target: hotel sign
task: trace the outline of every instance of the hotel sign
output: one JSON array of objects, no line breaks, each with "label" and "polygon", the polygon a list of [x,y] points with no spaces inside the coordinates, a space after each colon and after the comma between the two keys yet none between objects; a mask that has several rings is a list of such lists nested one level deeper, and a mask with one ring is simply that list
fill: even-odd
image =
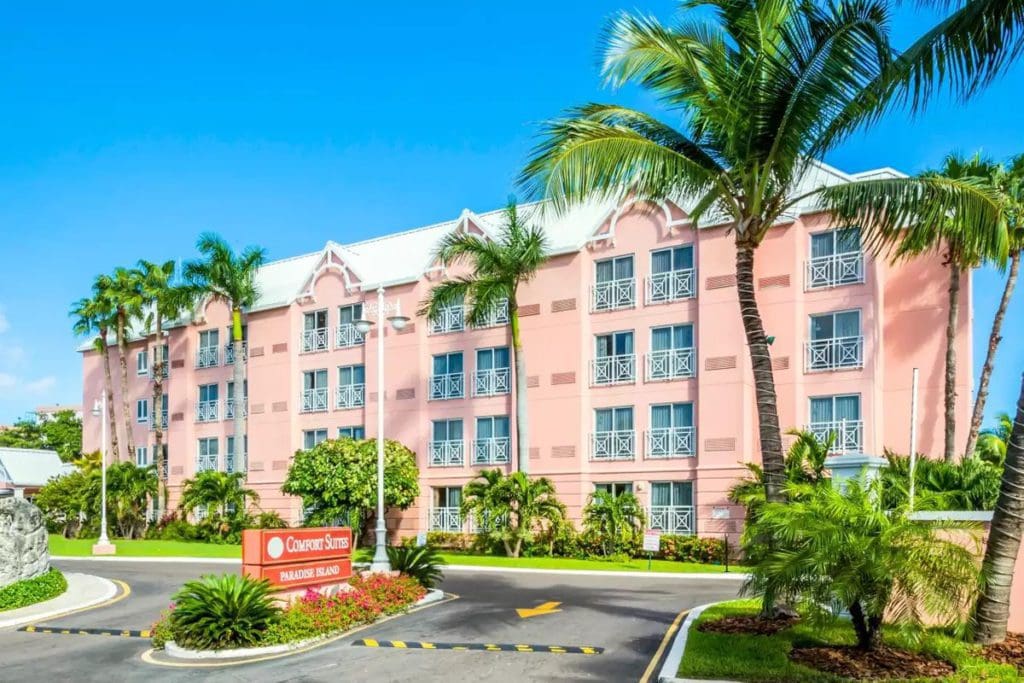
[{"label": "hotel sign", "polygon": [[243,574],[269,580],[271,584],[282,590],[298,587],[342,583],[351,577],[352,532],[349,528],[338,527],[268,530],[244,530],[242,536]]}]

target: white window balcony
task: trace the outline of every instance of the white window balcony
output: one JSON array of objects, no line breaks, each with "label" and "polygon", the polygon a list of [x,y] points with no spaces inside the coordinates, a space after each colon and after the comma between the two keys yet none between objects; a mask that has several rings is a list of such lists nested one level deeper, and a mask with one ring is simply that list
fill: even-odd
[{"label": "white window balcony", "polygon": [[197,454],[196,468],[196,472],[211,471],[216,471],[218,468],[218,456],[215,454],[207,455]]},{"label": "white window balcony", "polygon": [[691,378],[695,375],[695,351],[693,347],[686,348],[668,349],[649,352],[646,356],[646,381],[656,381]]},{"label": "white window balcony", "polygon": [[464,443],[460,440],[442,440],[438,441],[430,441],[428,445],[429,449],[429,464],[433,467],[461,467],[464,463]]},{"label": "white window balcony", "polygon": [[654,274],[646,279],[645,296],[645,304],[652,304],[672,302],[696,297],[696,281],[694,268],[677,270]]},{"label": "white window balcony", "polygon": [[325,386],[321,388],[307,389],[302,392],[300,404],[300,412],[324,412],[328,410],[328,390]]},{"label": "white window balcony", "polygon": [[461,305],[456,306],[451,306],[441,309],[436,317],[432,318],[429,322],[429,333],[433,335],[438,334],[444,334],[461,331],[465,330],[465,308]]},{"label": "white window balcony", "polygon": [[450,373],[431,376],[429,380],[429,400],[444,400],[465,398],[465,377],[463,373]]},{"label": "white window balcony", "polygon": [[805,343],[805,368],[806,372],[817,371],[823,371],[863,367],[863,336],[850,336],[816,340]]},{"label": "white window balcony", "polygon": [[812,422],[807,427],[808,431],[812,432],[817,439],[824,443],[828,438],[830,434],[834,436],[834,441],[830,453],[836,454],[859,453],[863,452],[863,420],[840,420],[825,422]]},{"label": "white window balcony", "polygon": [[[162,413],[162,417],[161,426],[165,432],[168,428],[168,412],[164,411]],[[157,428],[156,419],[150,421],[150,430],[154,430]]]},{"label": "white window balcony", "polygon": [[631,383],[635,382],[635,354],[625,354],[621,355],[600,357],[591,361],[591,385],[598,386]]},{"label": "white window balcony", "polygon": [[507,298],[490,310],[489,310],[483,320],[474,327],[478,328],[485,328],[505,325],[509,323],[509,304]]},{"label": "white window balcony", "polygon": [[592,286],[591,303],[591,311],[596,312],[635,307],[635,278],[625,278],[623,279],[606,281],[597,283]]},{"label": "white window balcony", "polygon": [[348,323],[339,325],[336,329],[336,348],[343,348],[352,347],[365,343],[365,336],[357,330],[354,324]]},{"label": "white window balcony", "polygon": [[598,461],[631,460],[635,458],[635,430],[614,430],[593,433],[591,440],[591,460]]},{"label": "white window balcony", "polygon": [[666,533],[688,535],[694,533],[694,508],[690,506],[651,506],[650,511],[650,527]]},{"label": "white window balcony", "polygon": [[219,365],[219,348],[215,346],[201,347],[197,350],[196,367],[200,369]]},{"label": "white window balcony", "polygon": [[459,507],[439,507],[430,509],[429,526],[429,531],[438,531],[461,532],[463,527],[462,519]]},{"label": "white window balcony", "polygon": [[507,522],[507,515],[497,515],[491,516],[490,511],[484,510],[480,520],[476,515],[471,515],[468,521],[470,532],[475,534],[484,533],[503,527]]},{"label": "white window balcony", "polygon": [[694,448],[695,440],[695,428],[691,426],[681,426],[668,428],[654,428],[647,432],[646,458],[651,459],[661,459],[691,457],[696,453]]},{"label": "white window balcony", "polygon": [[476,439],[474,444],[473,465],[489,465],[506,464],[510,462],[510,437],[489,437],[491,438]]},{"label": "white window balcony", "polygon": [[856,251],[810,258],[806,263],[805,286],[808,290],[863,283],[865,280],[863,251]]},{"label": "white window balcony", "polygon": [[[225,419],[228,420],[234,419],[235,415],[235,399],[233,397],[225,399]],[[248,416],[248,406],[247,399],[243,399],[242,407],[243,415]]]},{"label": "white window balcony", "polygon": [[362,407],[365,403],[365,384],[357,384],[341,385],[336,388],[336,409],[348,409]]},{"label": "white window balcony", "polygon": [[[228,343],[225,347],[225,365],[233,364],[235,360],[234,343]],[[247,362],[248,358],[248,345],[247,341],[242,341],[242,348],[243,362]]]},{"label": "white window balcony", "polygon": [[242,454],[240,467],[235,468],[235,457],[233,453],[229,452],[225,454],[225,465],[227,473],[242,472],[247,472],[248,456],[247,452]]},{"label": "white window balcony", "polygon": [[323,327],[305,330],[301,333],[300,344],[301,353],[308,353],[328,350],[328,328]]},{"label": "white window balcony", "polygon": [[219,401],[215,400],[210,400],[206,401],[199,401],[196,405],[196,422],[210,422],[219,420]]},{"label": "white window balcony", "polygon": [[474,372],[474,377],[473,396],[490,396],[506,394],[510,393],[510,368],[497,368],[493,369],[479,370]]}]

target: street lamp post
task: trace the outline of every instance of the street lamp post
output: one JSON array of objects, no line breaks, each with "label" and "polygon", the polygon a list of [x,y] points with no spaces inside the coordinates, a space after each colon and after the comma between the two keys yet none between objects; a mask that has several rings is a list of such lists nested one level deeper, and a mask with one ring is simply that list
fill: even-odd
[{"label": "street lamp post", "polygon": [[93,416],[101,416],[101,525],[100,536],[96,544],[92,547],[92,555],[109,555],[116,553],[116,548],[110,541],[108,536],[107,513],[107,494],[106,477],[107,443],[108,438],[107,431],[108,422],[106,389],[104,390],[100,398],[95,401],[92,410]]},{"label": "street lamp post", "polygon": [[396,332],[402,330],[410,319],[401,315],[399,300],[392,303],[385,302],[383,286],[377,286],[377,304],[364,304],[362,318],[354,322],[356,329],[362,334],[368,334],[376,322],[378,326],[377,347],[377,385],[378,389],[377,412],[377,510],[375,551],[371,566],[372,572],[387,572],[391,569],[386,550],[386,524],[384,514],[384,470],[385,466],[384,425],[384,329],[383,322],[385,318]]}]

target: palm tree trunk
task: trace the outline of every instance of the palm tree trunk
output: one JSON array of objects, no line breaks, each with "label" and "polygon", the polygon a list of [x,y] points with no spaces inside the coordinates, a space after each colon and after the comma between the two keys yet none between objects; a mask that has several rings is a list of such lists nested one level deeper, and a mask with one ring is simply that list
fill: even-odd
[{"label": "palm tree trunk", "polygon": [[119,352],[122,416],[126,432],[125,438],[128,460],[134,463],[135,459],[134,439],[132,429],[132,422],[128,392],[128,383],[126,326],[126,315],[122,312],[118,312],[116,333]]},{"label": "palm tree trunk", "polygon": [[509,305],[510,322],[515,369],[517,466],[519,471],[525,474],[529,474],[529,432],[526,367],[525,355],[522,345],[517,301],[510,300]]},{"label": "palm tree trunk", "polygon": [[746,337],[754,377],[762,461],[765,477],[766,500],[782,502],[784,498],[782,489],[785,482],[785,471],[774,380],[767,340],[755,295],[753,270],[754,266],[754,246],[748,243],[737,243],[736,264],[737,288],[741,315]]},{"label": "palm tree trunk", "polygon": [[235,471],[240,471],[243,461],[243,455],[245,440],[245,429],[246,419],[244,399],[245,363],[243,344],[242,311],[238,308],[234,308],[232,312],[232,327],[234,359],[233,377],[234,383],[234,414],[233,418],[234,428],[234,445],[233,462]]},{"label": "palm tree trunk", "polygon": [[945,375],[944,394],[944,458],[947,463],[952,463],[955,458],[955,445],[956,367],[957,363],[956,350],[956,331],[958,326],[959,310],[960,275],[960,267],[957,259],[951,256],[950,261],[949,306],[946,333]]},{"label": "palm tree trunk", "polygon": [[[100,328],[100,351],[103,365],[107,412],[111,452],[115,461],[119,460],[119,448],[117,435],[115,406],[112,392],[113,386],[109,360],[109,350],[107,342],[108,329]],[[101,450],[107,446],[103,443]]]},{"label": "palm tree trunk", "polygon": [[1020,251],[1013,251],[1010,256],[1010,267],[1001,300],[994,317],[990,333],[986,357],[980,374],[978,388],[972,415],[967,442],[964,453],[964,459],[973,457],[983,418],[984,410],[987,399],[990,378],[994,368],[995,355],[1002,338],[1001,329],[1007,308],[1015,287],[1018,275],[1021,255]]},{"label": "palm tree trunk", "polygon": [[1018,400],[1015,418],[1008,445],[1000,492],[993,515],[982,566],[983,588],[979,596],[975,612],[976,629],[974,638],[976,643],[985,644],[1000,642],[1006,638],[1011,587],[1024,529],[1024,376],[1022,376],[1021,392]]},{"label": "palm tree trunk", "polygon": [[163,431],[164,427],[162,414],[163,380],[163,371],[164,367],[163,352],[162,318],[158,308],[155,313],[155,324],[156,344],[152,366],[153,376],[153,389],[152,424],[154,428],[154,443],[153,462],[157,467],[157,475],[158,479],[162,477],[163,469],[161,459],[162,453]]}]

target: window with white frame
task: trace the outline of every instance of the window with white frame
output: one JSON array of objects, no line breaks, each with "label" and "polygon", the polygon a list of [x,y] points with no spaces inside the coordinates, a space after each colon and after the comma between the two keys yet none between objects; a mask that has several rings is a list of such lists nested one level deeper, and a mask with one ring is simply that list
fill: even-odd
[{"label": "window with white frame", "polygon": [[635,283],[634,258],[632,254],[603,260],[595,262],[595,283],[592,289],[591,311],[602,311],[633,307],[635,303]]},{"label": "window with white frame", "polygon": [[507,464],[510,460],[510,441],[509,420],[508,416],[476,417],[473,465],[484,465]]},{"label": "window with white frame", "polygon": [[595,409],[595,430],[592,437],[591,450],[591,460],[611,460],[632,459],[635,455],[635,440],[633,406],[621,407]]},{"label": "window with white frame", "polygon": [[474,373],[474,396],[488,396],[506,394],[510,393],[511,377],[509,348],[505,346],[500,347],[477,349],[476,354],[476,369]]},{"label": "window with white frame", "polygon": [[327,309],[316,311],[305,313],[303,317],[303,329],[301,339],[301,352],[305,353],[328,350],[328,313]]},{"label": "window with white frame", "polygon": [[149,419],[149,403],[148,399],[141,399],[136,401],[136,415],[138,423],[146,423]]},{"label": "window with white frame", "polygon": [[[235,401],[235,385],[234,381],[228,381],[226,387],[225,412],[225,419],[233,419],[235,415],[234,413]],[[248,386],[247,379],[243,381],[243,399],[242,403],[243,415],[247,415],[248,399]]]},{"label": "window with white frame", "polygon": [[595,357],[592,362],[591,373],[592,384],[598,386],[634,382],[635,376],[634,331],[628,330],[595,336]]},{"label": "window with white frame", "polygon": [[806,288],[813,289],[859,283],[864,282],[864,262],[859,226],[816,233],[810,236],[810,257],[807,263]]},{"label": "window with white frame", "polygon": [[219,385],[215,383],[199,385],[199,395],[196,410],[196,421],[201,422],[207,422],[219,420]]},{"label": "window with white frame", "polygon": [[434,487],[432,505],[430,510],[429,531],[446,531],[457,532],[462,530],[462,521],[460,509],[462,498],[462,487]]},{"label": "window with white frame", "polygon": [[362,319],[363,315],[363,307],[361,303],[341,306],[338,309],[339,319],[336,334],[336,346],[340,348],[349,347],[364,343],[364,335],[358,332],[355,326],[355,321]]},{"label": "window with white frame", "polygon": [[336,408],[341,409],[355,408],[363,406],[365,402],[365,372],[364,365],[356,365],[342,366],[338,367],[338,385],[336,389]]},{"label": "window with white frame", "polygon": [[452,352],[434,355],[432,359],[432,374],[430,378],[429,396],[430,400],[444,400],[465,397],[465,386],[463,356],[463,352]]},{"label": "window with white frame", "polygon": [[320,443],[328,439],[328,430],[325,428],[317,428],[319,429],[305,430],[303,432],[303,448],[306,450],[310,450]]},{"label": "window with white frame", "polygon": [[303,392],[301,396],[301,412],[322,412],[328,410],[328,373],[326,368],[303,372]]},{"label": "window with white frame", "polygon": [[216,329],[201,331],[199,334],[199,346],[197,352],[197,360],[196,364],[197,368],[203,368],[217,366],[219,363],[219,331]]},{"label": "window with white frame", "polygon": [[135,450],[136,456],[136,465],[140,467],[148,466],[149,462],[148,457],[148,447],[144,446],[136,446]]},{"label": "window with white frame", "polygon": [[656,250],[651,253],[651,276],[647,279],[646,299],[647,303],[665,303],[694,297],[696,293],[696,285],[694,272],[693,245],[684,245],[670,248]]},{"label": "window with white frame", "polygon": [[429,464],[435,467],[460,466],[464,465],[464,450],[463,419],[441,419],[431,421],[432,437],[429,445]]},{"label": "window with white frame", "polygon": [[430,334],[442,334],[461,331],[465,329],[466,324],[465,307],[463,299],[460,297],[449,305],[441,308],[437,311],[436,315],[430,318],[428,330]]},{"label": "window with white frame", "polygon": [[806,367],[807,371],[859,368],[863,366],[863,338],[861,332],[861,316],[859,310],[844,311],[810,315],[809,338],[806,347]]},{"label": "window with white frame", "polygon": [[[225,364],[233,364],[235,359],[235,352],[233,336],[233,328],[227,327],[225,337],[227,341],[225,345]],[[242,348],[243,360],[247,362],[248,356],[248,344],[247,325],[242,324],[242,338],[241,342]]]},{"label": "window with white frame", "polygon": [[861,398],[859,394],[811,397],[809,401],[810,421],[808,428],[822,443],[831,443],[830,453],[860,453],[863,448],[863,421],[861,411]]},{"label": "window with white frame", "polygon": [[647,457],[652,459],[661,458],[688,457],[694,455],[695,443],[693,413],[693,404],[688,402],[651,405],[651,420],[647,441]]},{"label": "window with white frame", "polygon": [[168,414],[169,396],[165,391],[161,396],[161,400],[162,408],[159,415],[159,420],[156,411],[155,411],[150,421],[151,429],[155,429],[158,425],[157,424],[159,421],[159,426],[165,430],[168,426]]},{"label": "window with white frame", "polygon": [[241,459],[236,467],[235,440],[235,436],[230,436],[226,437],[226,452],[225,456],[226,470],[228,473],[241,472],[247,472],[248,435],[244,435],[242,445],[242,453],[238,454]]},{"label": "window with white frame", "polygon": [[678,534],[693,534],[694,527],[693,484],[689,481],[671,481],[667,482],[652,482],[651,487],[650,525],[652,529],[657,529],[667,533]]},{"label": "window with white frame", "polygon": [[647,381],[656,381],[689,378],[695,375],[694,331],[691,323],[667,326],[655,327],[651,329],[651,350],[647,356]]},{"label": "window with white frame", "polygon": [[219,469],[219,441],[216,437],[198,438],[197,464],[196,467],[196,472],[209,471],[213,471]]},{"label": "window with white frame", "polygon": [[365,439],[365,428],[361,425],[356,426],[344,426],[338,428],[338,438],[347,438],[357,440],[361,440]]},{"label": "window with white frame", "polygon": [[136,367],[137,375],[147,375],[149,370],[148,363],[148,356],[145,350],[137,351],[136,358]]}]

